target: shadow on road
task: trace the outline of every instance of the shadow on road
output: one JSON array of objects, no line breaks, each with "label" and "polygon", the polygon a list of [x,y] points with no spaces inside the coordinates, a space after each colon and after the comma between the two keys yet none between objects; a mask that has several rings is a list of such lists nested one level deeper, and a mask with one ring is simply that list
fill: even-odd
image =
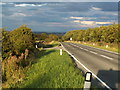
[{"label": "shadow on road", "polygon": [[[116,89],[117,90],[119,87],[120,89],[119,85],[120,87],[120,80],[119,75],[120,77],[120,71],[108,70],[102,70],[98,71],[97,77],[98,77],[104,82],[111,88],[115,90]],[[107,87],[103,86],[103,84],[102,84],[96,79],[92,79],[92,83],[98,87],[99,88],[105,88]]]}]

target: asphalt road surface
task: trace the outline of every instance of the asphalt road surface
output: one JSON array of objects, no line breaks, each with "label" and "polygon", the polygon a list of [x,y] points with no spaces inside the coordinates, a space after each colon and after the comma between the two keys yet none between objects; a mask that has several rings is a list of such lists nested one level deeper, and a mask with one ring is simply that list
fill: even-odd
[{"label": "asphalt road surface", "polygon": [[[64,42],[60,43],[62,44],[67,51],[68,51],[80,62],[93,73],[108,86],[112,89],[118,88],[118,86],[120,83],[118,79],[118,74],[120,71],[118,67],[120,63],[118,63],[118,54],[110,52],[109,52],[99,49],[87,46],[79,44]],[[80,65],[78,65],[80,69],[81,68],[84,72],[87,72],[87,70]],[[97,85],[101,88],[102,87],[100,86],[105,87],[102,83],[98,83],[102,85]],[[98,82],[96,78],[93,78],[93,81]]]}]

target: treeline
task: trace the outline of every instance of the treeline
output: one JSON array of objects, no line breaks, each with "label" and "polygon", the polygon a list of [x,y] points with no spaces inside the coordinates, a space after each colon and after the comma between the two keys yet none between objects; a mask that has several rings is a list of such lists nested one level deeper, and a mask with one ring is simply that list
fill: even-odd
[{"label": "treeline", "polygon": [[40,34],[35,34],[35,40],[48,42],[54,41],[58,41],[59,39],[60,38],[56,35],[54,34],[50,34],[42,33]]},{"label": "treeline", "polygon": [[83,41],[88,42],[86,41],[95,42],[99,42],[114,43],[119,43],[120,41],[119,34],[120,36],[118,28],[120,26],[118,24],[114,24],[112,25],[104,26],[93,28],[89,28],[85,30],[73,30],[66,33],[62,38],[65,42],[65,40],[70,40],[71,37],[74,41]]}]

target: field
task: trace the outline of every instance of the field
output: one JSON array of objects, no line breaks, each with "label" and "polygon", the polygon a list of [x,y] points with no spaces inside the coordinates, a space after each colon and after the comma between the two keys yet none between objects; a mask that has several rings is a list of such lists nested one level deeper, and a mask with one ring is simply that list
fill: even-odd
[{"label": "field", "polygon": [[65,51],[63,51],[63,55],[61,57],[59,54],[59,50],[55,50],[51,49],[53,50],[40,51],[39,56],[39,58],[35,60],[34,64],[32,64],[32,66],[28,68],[28,71],[24,74],[26,74],[26,78],[23,79],[21,83],[17,85],[20,88],[83,88],[84,82],[84,78],[80,70],[75,67],[75,64],[69,56]]}]

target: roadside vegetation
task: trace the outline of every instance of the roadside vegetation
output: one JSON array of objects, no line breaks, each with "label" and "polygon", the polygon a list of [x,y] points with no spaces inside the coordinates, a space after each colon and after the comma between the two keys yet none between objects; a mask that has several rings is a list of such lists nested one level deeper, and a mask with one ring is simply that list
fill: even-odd
[{"label": "roadside vegetation", "polygon": [[[89,28],[85,30],[73,30],[66,33],[62,38],[64,41],[70,41],[70,38],[72,38],[72,42],[74,42],[86,45],[95,47],[108,50],[115,52],[120,52],[119,48],[118,47],[120,42],[119,33],[119,28],[118,30],[119,25],[118,24],[114,24],[112,25],[104,26],[93,28]],[[105,46],[108,45],[108,47]]]},{"label": "roadside vegetation", "polygon": [[27,25],[23,25],[19,27],[14,30],[11,31],[7,31],[3,29],[2,32],[2,87],[5,88],[11,88],[14,84],[18,83],[25,77],[24,73],[24,69],[32,63],[35,57],[35,52],[39,51],[34,47],[34,35],[31,30],[31,29],[26,26]]},{"label": "roadside vegetation", "polygon": [[[34,33],[33,33],[31,29],[25,25],[21,25],[21,26],[11,31],[7,31],[3,29],[2,30],[2,88],[47,88],[83,88],[84,78],[84,77],[80,71],[75,67],[75,64],[66,52],[65,53],[64,51],[62,56],[59,55],[59,50],[45,50],[41,48],[49,48],[57,46],[61,45],[60,44],[58,41],[60,40],[60,37],[56,35],[52,34],[47,34],[43,33],[39,35]],[[38,45],[38,48],[36,48],[36,45]]]},{"label": "roadside vegetation", "polygon": [[33,64],[32,67],[30,67],[26,73],[26,78],[24,78],[24,80],[21,84],[17,85],[18,87],[23,88],[83,88],[84,82],[84,77],[83,77],[81,72],[80,71],[80,70],[75,67],[75,63],[73,63],[71,59],[66,52],[65,53],[64,51],[62,56],[59,55],[59,50],[48,50],[39,52],[40,54],[39,53],[39,58],[35,60],[37,62]]}]

